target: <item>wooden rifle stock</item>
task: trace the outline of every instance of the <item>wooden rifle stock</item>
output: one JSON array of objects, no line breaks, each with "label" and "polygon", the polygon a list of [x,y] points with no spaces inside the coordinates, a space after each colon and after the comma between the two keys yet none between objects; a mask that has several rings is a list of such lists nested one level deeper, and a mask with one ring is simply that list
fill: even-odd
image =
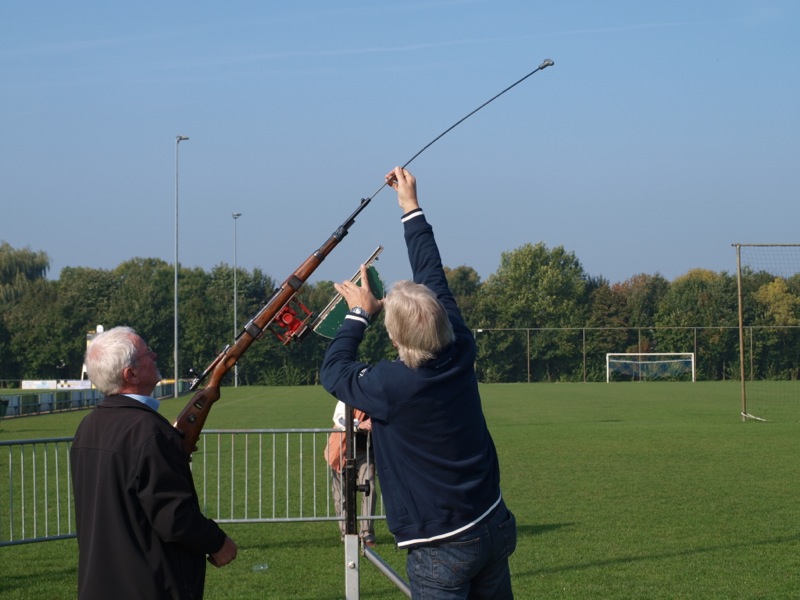
[{"label": "wooden rifle stock", "polygon": [[283,333],[272,331],[286,344],[293,340],[300,340],[309,331],[308,323],[313,315],[300,305],[307,314],[306,319],[298,319],[296,311],[291,305],[302,286],[321,263],[347,234],[356,217],[371,201],[371,197],[362,200],[360,205],[317,251],[310,256],[289,276],[257,314],[247,323],[231,345],[227,346],[191,385],[190,389],[194,391],[207,375],[209,379],[206,387],[195,394],[177,417],[173,425],[183,436],[182,447],[188,454],[195,453],[200,434],[212,406],[220,398],[220,384],[223,378],[244,354],[253,342],[260,338],[266,329],[272,326],[279,328]]}]

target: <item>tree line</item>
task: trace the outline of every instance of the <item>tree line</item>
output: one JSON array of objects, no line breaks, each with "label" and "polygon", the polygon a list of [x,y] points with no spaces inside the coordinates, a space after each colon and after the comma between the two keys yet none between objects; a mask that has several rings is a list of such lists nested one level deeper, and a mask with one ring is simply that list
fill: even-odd
[{"label": "tree line", "polygon": [[[502,254],[499,269],[483,281],[472,267],[446,268],[448,280],[469,326],[476,332],[479,350],[477,367],[481,382],[605,380],[605,352],[685,352],[703,348],[697,355],[698,379],[739,379],[737,275],[696,268],[670,282],[658,274],[639,274],[617,284],[588,274],[573,252],[539,243],[527,244]],[[46,279],[50,261],[45,253],[1,243],[0,258],[0,380],[13,383],[23,379],[79,379],[88,334],[100,323],[107,328],[123,324],[135,327],[159,354],[158,363],[165,377],[173,375],[174,266],[158,258],[133,258],[110,270],[79,267],[65,267],[57,280]],[[800,343],[800,276],[782,278],[765,271],[743,271],[744,324],[757,328],[748,341],[748,370],[758,378],[798,379]],[[179,268],[179,366],[182,379],[202,371],[234,337],[233,268],[221,263],[210,270]],[[239,384],[278,385],[316,384],[318,371],[328,340],[312,333],[301,343],[284,344],[267,331],[239,362]],[[238,332],[272,294],[277,282],[259,269],[237,270]],[[369,363],[395,354],[379,317],[361,345],[362,359]],[[311,311],[321,311],[335,293],[332,281],[305,284],[298,297]]]}]

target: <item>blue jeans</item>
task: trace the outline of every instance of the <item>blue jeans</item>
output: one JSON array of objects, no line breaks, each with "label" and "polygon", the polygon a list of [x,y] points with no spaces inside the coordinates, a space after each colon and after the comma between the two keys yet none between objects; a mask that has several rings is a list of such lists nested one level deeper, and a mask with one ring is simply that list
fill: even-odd
[{"label": "blue jeans", "polygon": [[508,558],[516,548],[516,520],[502,500],[496,510],[478,525],[465,533],[441,543],[412,548],[408,552],[406,568],[413,600],[454,600],[458,599],[481,600],[513,600]]}]

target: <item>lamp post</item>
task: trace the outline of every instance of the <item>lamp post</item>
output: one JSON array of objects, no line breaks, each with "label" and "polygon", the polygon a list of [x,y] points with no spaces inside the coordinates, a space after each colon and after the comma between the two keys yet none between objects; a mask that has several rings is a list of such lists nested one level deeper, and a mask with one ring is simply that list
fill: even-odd
[{"label": "lamp post", "polygon": [[[243,214],[239,212],[233,212],[232,215],[234,227],[234,249],[233,272],[233,284],[234,288],[233,295],[233,329],[234,343],[236,339],[238,330],[238,296],[237,273],[237,220]],[[234,387],[238,387],[238,363],[234,363]]]},{"label": "lamp post", "polygon": [[174,269],[174,376],[174,397],[178,399],[179,393],[179,368],[178,359],[179,355],[178,348],[178,274],[179,270],[178,247],[179,217],[179,178],[178,161],[179,153],[178,151],[180,142],[190,139],[182,135],[176,135],[175,158],[175,230]]}]

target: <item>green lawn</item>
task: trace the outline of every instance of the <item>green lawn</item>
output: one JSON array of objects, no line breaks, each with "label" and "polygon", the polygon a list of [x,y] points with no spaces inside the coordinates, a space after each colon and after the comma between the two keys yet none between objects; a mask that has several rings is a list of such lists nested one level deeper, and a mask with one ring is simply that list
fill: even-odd
[{"label": "green lawn", "polygon": [[[743,423],[739,417],[740,402],[738,382],[710,383],[528,384],[487,385],[482,388],[486,416],[500,455],[506,501],[518,519],[519,544],[510,564],[517,598],[797,598],[799,586],[800,503],[795,492],[800,466],[795,459],[798,432],[796,423]],[[344,555],[334,523],[315,524],[269,524],[225,526],[240,546],[240,556],[229,568],[208,570],[207,599],[304,598],[318,600],[344,597]],[[226,388],[210,416],[206,428],[329,427],[333,402],[321,388],[249,388]],[[11,599],[75,597],[76,542],[68,540],[1,548],[0,597]],[[71,435],[84,412],[0,420],[0,439],[56,437]],[[359,565],[363,598],[403,598],[364,558]],[[384,522],[378,524],[379,554],[404,576],[404,553],[396,551]],[[171,419],[189,399],[164,401],[161,411]],[[267,571],[253,572],[253,565],[269,564]]]}]

